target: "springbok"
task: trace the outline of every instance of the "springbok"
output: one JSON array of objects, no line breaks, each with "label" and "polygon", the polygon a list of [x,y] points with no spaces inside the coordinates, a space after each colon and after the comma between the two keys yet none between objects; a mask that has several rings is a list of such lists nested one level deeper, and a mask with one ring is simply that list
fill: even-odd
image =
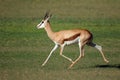
[{"label": "springbok", "polygon": [[[91,32],[85,29],[78,29],[68,30],[64,30],[57,32],[53,32],[51,28],[49,19],[51,18],[51,14],[47,13],[46,13],[43,20],[37,25],[38,30],[39,29],[44,28],[47,33],[48,36],[55,44],[54,48],[52,49],[49,55],[46,59],[42,65],[43,66],[45,65],[54,51],[60,46],[60,55],[72,63],[71,64],[68,68],[70,68],[84,56],[84,46],[87,45],[93,47],[94,47],[98,50],[99,50],[102,56],[104,61],[107,63],[109,62],[105,57],[103,52],[102,51],[102,47],[92,42],[93,38],[93,36]],[[65,45],[69,45],[74,43],[78,43],[80,51],[79,57],[74,61],[70,58],[64,55],[63,54],[63,50],[65,46]]]}]

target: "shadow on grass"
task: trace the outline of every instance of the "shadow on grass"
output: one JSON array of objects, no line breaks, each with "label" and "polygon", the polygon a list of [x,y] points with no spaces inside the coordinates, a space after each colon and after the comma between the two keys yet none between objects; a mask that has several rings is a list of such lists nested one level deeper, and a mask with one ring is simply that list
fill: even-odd
[{"label": "shadow on grass", "polygon": [[120,64],[116,64],[112,65],[108,64],[110,65],[97,65],[94,67],[99,68],[115,68],[120,69]]}]

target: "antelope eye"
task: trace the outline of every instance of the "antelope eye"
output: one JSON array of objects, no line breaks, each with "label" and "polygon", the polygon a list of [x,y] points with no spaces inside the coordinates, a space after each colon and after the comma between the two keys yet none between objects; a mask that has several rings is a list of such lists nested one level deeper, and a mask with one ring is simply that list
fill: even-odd
[{"label": "antelope eye", "polygon": [[44,21],[41,22],[44,23]]}]

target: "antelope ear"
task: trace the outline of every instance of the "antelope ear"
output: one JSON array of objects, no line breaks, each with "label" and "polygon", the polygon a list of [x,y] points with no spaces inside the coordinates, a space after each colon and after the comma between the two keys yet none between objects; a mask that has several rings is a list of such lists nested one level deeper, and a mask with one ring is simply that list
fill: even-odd
[{"label": "antelope ear", "polygon": [[46,20],[49,21],[50,17],[51,19],[52,14],[49,14],[49,15]]},{"label": "antelope ear", "polygon": [[48,18],[49,20],[52,16],[52,13],[51,15],[50,13]]}]

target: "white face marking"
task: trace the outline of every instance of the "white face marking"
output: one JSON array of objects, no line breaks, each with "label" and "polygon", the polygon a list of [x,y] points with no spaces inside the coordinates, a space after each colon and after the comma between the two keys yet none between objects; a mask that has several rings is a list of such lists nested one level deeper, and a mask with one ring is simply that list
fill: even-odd
[{"label": "white face marking", "polygon": [[43,28],[46,26],[47,20],[42,20],[37,26],[38,29]]},{"label": "white face marking", "polygon": [[69,41],[65,41],[64,45],[65,44],[70,45],[71,44],[79,42],[80,38],[81,37],[78,37],[73,40]]}]

